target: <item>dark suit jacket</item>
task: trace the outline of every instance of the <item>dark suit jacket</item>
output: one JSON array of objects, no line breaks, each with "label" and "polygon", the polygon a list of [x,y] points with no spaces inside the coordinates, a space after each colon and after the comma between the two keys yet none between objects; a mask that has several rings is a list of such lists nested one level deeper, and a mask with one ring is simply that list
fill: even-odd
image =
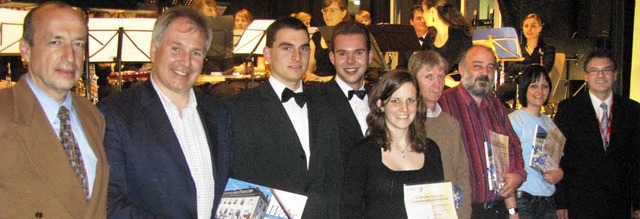
[{"label": "dark suit jacket", "polygon": [[[343,168],[339,153],[338,127],[330,108],[316,95],[312,95],[307,103],[310,141],[310,158],[309,167],[307,171],[306,157],[294,128],[278,96],[274,91],[270,83],[266,82],[260,86],[240,94],[231,100],[233,111],[234,134],[235,138],[233,169],[234,177],[238,179],[307,196],[308,200],[302,218],[320,219],[325,218],[338,218],[339,189],[342,181],[341,173]],[[304,87],[305,93],[314,94],[309,87]]]},{"label": "dark suit jacket", "polygon": [[[568,209],[570,218],[629,218],[630,211],[632,186],[638,189],[638,183],[632,183],[633,179],[637,180],[640,175],[638,166],[638,148],[640,148],[640,105],[636,102],[614,94],[613,98],[610,143],[609,147],[605,152],[599,128],[598,120],[588,92],[584,92],[577,96],[561,102],[555,118],[555,123],[567,138],[561,165],[565,173],[564,178],[557,186],[556,198],[558,209]],[[634,199],[637,203],[639,197],[637,192]]]},{"label": "dark suit jacket", "polygon": [[343,161],[346,161],[346,157],[353,147],[364,138],[359,124],[355,114],[352,109],[347,98],[337,83],[334,78],[326,83],[319,85],[320,91],[335,113],[337,118],[339,131],[340,135],[341,153],[343,157]]},{"label": "dark suit jacket", "polygon": [[[105,147],[111,168],[112,176],[109,183],[109,218],[145,218],[152,217],[175,218],[197,218],[196,188],[178,140],[157,94],[149,80],[140,86],[130,89],[101,101],[98,107],[105,114],[106,126]],[[206,133],[213,164],[215,187],[214,207],[211,209],[214,215],[228,179],[232,155],[232,133],[230,112],[226,106],[206,95],[196,93],[197,108]]]},{"label": "dark suit jacket", "polygon": [[93,187],[91,199],[87,202],[77,177],[70,166],[68,158],[64,151],[57,134],[53,130],[50,123],[36,97],[23,77],[12,89],[4,89],[0,91],[0,153],[0,218],[33,218],[38,211],[45,218],[106,218],[107,192],[109,169],[102,142],[104,135],[104,118],[91,102],[72,92],[72,101],[87,139],[97,159],[96,174]]}]

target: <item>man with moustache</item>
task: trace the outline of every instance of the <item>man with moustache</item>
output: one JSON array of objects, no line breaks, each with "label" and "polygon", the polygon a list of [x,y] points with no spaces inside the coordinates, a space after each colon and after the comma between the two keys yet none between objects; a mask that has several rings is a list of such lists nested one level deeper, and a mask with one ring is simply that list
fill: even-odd
[{"label": "man with moustache", "polygon": [[[526,179],[526,173],[520,145],[520,141],[513,129],[505,109],[496,97],[488,95],[494,85],[492,78],[495,73],[496,59],[492,50],[486,46],[476,45],[466,51],[459,64],[459,71],[462,78],[462,84],[447,90],[443,93],[439,103],[443,111],[449,113],[461,123],[461,132],[468,157],[471,183],[472,214],[471,218],[506,218],[510,215],[517,214],[517,210],[514,196],[516,190]],[[508,148],[509,158],[508,172],[501,174],[500,179],[505,184],[498,194],[488,189],[484,148],[485,142],[489,142],[490,131],[509,136]],[[506,204],[501,199],[510,199]]]},{"label": "man with moustache", "polygon": [[338,126],[334,113],[324,99],[315,92],[310,92],[312,88],[303,85],[301,80],[307,69],[310,52],[307,28],[299,19],[289,17],[277,20],[268,27],[264,52],[265,60],[271,63],[272,72],[267,82],[256,88],[243,92],[231,100],[233,111],[234,135],[235,139],[233,169],[234,177],[241,180],[304,195],[308,197],[302,218],[339,218],[339,201],[343,167],[339,149]]},{"label": "man with moustache", "polygon": [[368,127],[366,122],[366,118],[369,113],[368,98],[367,92],[369,88],[365,83],[364,79],[369,63],[373,56],[370,45],[369,33],[363,24],[353,21],[344,21],[335,26],[329,57],[336,69],[336,76],[327,83],[321,85],[321,92],[335,112],[338,118],[339,124],[341,147],[341,153],[344,159],[354,145],[364,137]]},{"label": "man with moustache", "polygon": [[611,52],[599,50],[592,52],[586,57],[583,67],[583,73],[588,90],[576,96],[560,102],[555,119],[556,124],[566,137],[564,152],[560,165],[565,172],[564,179],[557,184],[557,190],[555,195],[558,218],[630,218],[630,210],[633,206],[635,218],[640,218],[640,122],[640,104],[627,98],[616,94],[612,92],[613,84],[618,75],[616,62]]},{"label": "man with moustache", "polygon": [[156,21],[153,32],[150,55],[153,66],[150,78],[141,85],[127,90],[101,101],[99,107],[105,116],[106,124],[106,134],[104,143],[112,173],[109,186],[108,216],[114,218],[212,218],[220,201],[230,173],[232,154],[232,134],[229,108],[205,94],[195,93],[193,87],[201,71],[206,53],[211,41],[212,31],[207,19],[196,11],[186,7],[178,6],[163,12]]},{"label": "man with moustache", "polygon": [[0,218],[106,218],[108,174],[109,170],[103,144],[105,122],[103,117],[90,101],[70,91],[81,76],[87,39],[87,22],[82,13],[62,2],[46,2],[31,10],[25,18],[23,36],[20,42],[20,50],[22,58],[29,63],[28,73],[12,88],[0,90],[0,164]]},{"label": "man with moustache", "polygon": [[409,70],[417,79],[419,85],[421,96],[427,108],[427,116],[426,127],[427,137],[436,142],[440,150],[444,176],[445,180],[450,182],[457,188],[456,191],[461,199],[458,205],[458,218],[470,218],[471,214],[471,189],[469,179],[469,171],[468,160],[462,138],[460,132],[461,130],[459,122],[452,116],[444,112],[438,103],[444,88],[444,79],[445,75],[444,71],[449,68],[447,61],[435,51],[420,51],[413,54],[409,60]]}]

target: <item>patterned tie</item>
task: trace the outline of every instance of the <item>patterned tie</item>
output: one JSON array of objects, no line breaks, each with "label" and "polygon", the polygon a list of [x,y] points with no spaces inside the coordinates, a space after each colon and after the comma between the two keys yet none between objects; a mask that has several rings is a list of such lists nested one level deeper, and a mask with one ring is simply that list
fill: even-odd
[{"label": "patterned tie", "polygon": [[70,164],[76,175],[80,181],[84,193],[87,200],[89,200],[89,194],[87,177],[86,172],[80,151],[79,147],[72,131],[70,119],[69,115],[69,111],[65,106],[61,106],[57,115],[60,120],[60,131],[59,133],[62,145],[66,155],[68,156]]},{"label": "patterned tie", "polygon": [[601,118],[600,119],[600,127],[601,135],[605,144],[605,146],[608,146],[607,141],[608,140],[606,134],[607,136],[608,128],[608,106],[606,103],[602,102],[599,107],[603,109],[603,113]]}]

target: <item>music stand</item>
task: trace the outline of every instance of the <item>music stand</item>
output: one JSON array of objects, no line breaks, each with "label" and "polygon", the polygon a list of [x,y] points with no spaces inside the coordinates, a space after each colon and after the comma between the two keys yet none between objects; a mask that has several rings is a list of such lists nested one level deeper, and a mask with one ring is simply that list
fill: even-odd
[{"label": "music stand", "polygon": [[211,42],[210,47],[207,53],[207,57],[220,62],[216,62],[216,65],[219,65],[220,69],[224,70],[233,66],[233,42],[234,32],[233,27],[234,23],[234,19],[232,15],[226,15],[224,16],[210,17],[212,29],[213,33]]},{"label": "music stand", "polygon": [[378,25],[369,25],[368,29],[371,34],[372,49],[376,52],[372,63],[379,64],[384,67],[385,71],[389,71],[390,67],[384,63],[384,56],[382,52],[394,51],[399,52],[411,52],[420,50],[420,45],[414,29],[411,25],[385,24],[380,24]]},{"label": "music stand", "polygon": [[87,60],[94,62],[116,62],[118,78],[119,89],[122,89],[123,80],[122,77],[122,71],[120,67],[123,61],[130,62],[150,62],[149,50],[151,46],[153,27],[156,19],[142,18],[91,18],[88,23],[89,31],[88,49],[89,53]]},{"label": "music stand", "polygon": [[28,11],[24,11],[0,8],[0,29],[1,35],[0,42],[0,55],[7,55],[11,56],[20,54],[19,43],[22,37],[23,29],[23,23],[25,18]]},{"label": "music stand", "polygon": [[[233,54],[247,54],[249,61],[254,54],[258,54],[262,55],[264,48],[266,45],[266,29],[276,20],[264,20],[260,19],[258,20],[254,20],[247,28],[242,35],[237,45],[233,50]],[[250,73],[251,77],[251,89],[253,87],[255,76],[253,71],[249,72],[249,68],[245,67],[245,73]]]},{"label": "music stand", "polygon": [[506,27],[500,28],[481,29],[475,30],[473,37],[473,45],[485,45],[493,50],[498,62],[500,63],[499,72],[494,78],[496,82],[495,89],[505,81],[506,75],[504,65],[504,61],[521,61],[523,60],[518,38],[518,36],[514,28],[510,27]]}]

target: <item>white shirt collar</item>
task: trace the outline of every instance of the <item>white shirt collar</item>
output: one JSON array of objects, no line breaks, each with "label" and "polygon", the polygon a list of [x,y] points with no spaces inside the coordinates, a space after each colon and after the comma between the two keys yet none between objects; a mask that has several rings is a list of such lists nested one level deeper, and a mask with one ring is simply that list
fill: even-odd
[{"label": "white shirt collar", "polygon": [[[348,86],[346,82],[344,82],[341,78],[336,76],[335,79],[338,85],[341,89],[346,97],[348,97],[348,91],[353,90],[350,86]],[[358,90],[365,90],[364,87],[364,82],[363,80],[362,84]]]},{"label": "white shirt collar", "polygon": [[[288,87],[284,85],[284,84],[273,77],[269,77],[269,79],[268,79],[274,91],[280,100],[282,99],[282,93],[286,87],[287,89]],[[301,82],[300,80],[300,85],[298,89],[292,91],[296,93],[303,92],[302,80]]]},{"label": "white shirt collar", "polygon": [[609,107],[612,105],[612,101],[613,93],[611,92],[607,98],[603,101],[602,101],[597,97],[589,91],[590,98],[593,105],[594,109],[596,109],[596,111],[599,109],[602,102],[606,103]]},{"label": "white shirt collar", "polygon": [[440,107],[439,103],[436,102],[435,106],[435,110],[433,111],[432,111],[429,109],[427,109],[427,118],[434,118],[438,117],[441,113],[442,112],[442,108]]},{"label": "white shirt collar", "polygon": [[[170,98],[165,95],[156,84],[152,78],[153,77],[149,77],[149,81],[150,79],[153,86],[153,87],[157,93],[160,98],[161,102],[164,106],[165,110],[177,113],[179,114],[177,107],[174,104],[170,99]],[[196,109],[197,105],[197,101],[195,97],[195,93],[192,87],[189,91],[189,99],[186,108],[192,109]]]}]

